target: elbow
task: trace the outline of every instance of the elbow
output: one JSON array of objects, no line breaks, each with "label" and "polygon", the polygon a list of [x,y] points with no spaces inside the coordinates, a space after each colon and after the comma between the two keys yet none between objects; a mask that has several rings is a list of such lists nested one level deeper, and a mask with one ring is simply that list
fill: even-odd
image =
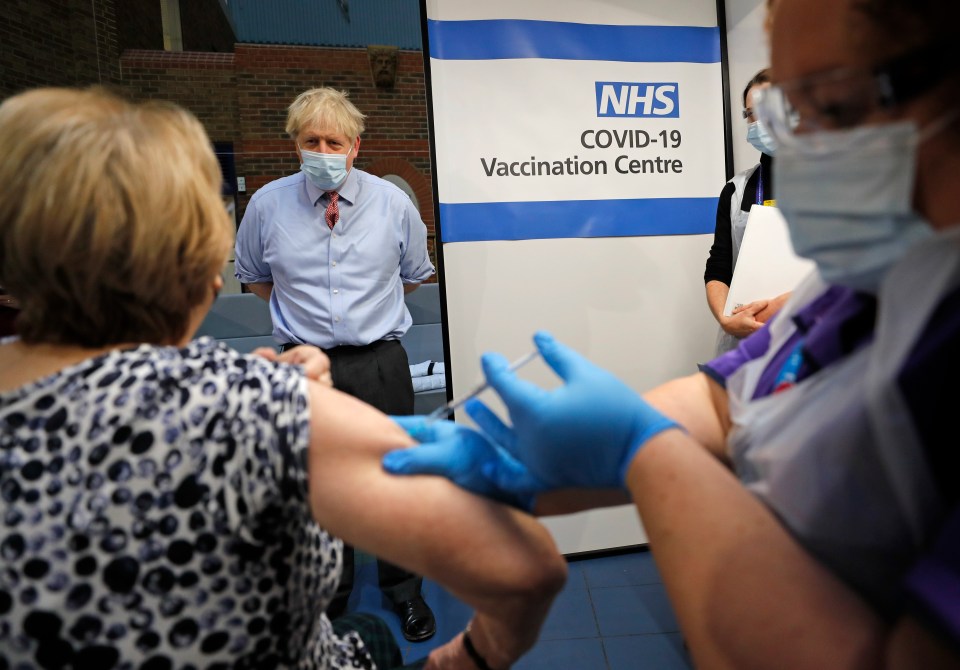
[{"label": "elbow", "polygon": [[513,557],[509,563],[502,564],[496,571],[495,584],[488,582],[484,596],[491,597],[498,602],[510,601],[520,608],[532,607],[536,609],[545,604],[549,604],[565,585],[568,571],[566,560],[550,542],[549,550],[546,546],[534,552],[525,552]]},{"label": "elbow", "polygon": [[544,572],[542,588],[545,592],[549,593],[551,598],[557,595],[564,588],[568,575],[568,565],[566,559],[557,552],[555,558]]},{"label": "elbow", "polygon": [[568,566],[564,557],[558,553],[554,553],[552,557],[543,563],[538,582],[537,587],[539,591],[550,596],[554,596],[561,591],[566,582],[568,574]]},{"label": "elbow", "polygon": [[516,580],[515,585],[518,590],[517,596],[534,602],[551,602],[563,588],[567,580],[568,568],[566,560],[558,553],[554,552],[552,556],[545,556],[528,564]]},{"label": "elbow", "polygon": [[568,573],[566,560],[558,553],[554,556],[531,562],[525,570],[517,573],[510,595],[504,594],[492,601],[493,610],[486,613],[504,621],[516,637],[510,646],[505,639],[501,641],[516,658],[528,650],[536,643],[541,628],[550,610],[555,599],[565,585]]}]

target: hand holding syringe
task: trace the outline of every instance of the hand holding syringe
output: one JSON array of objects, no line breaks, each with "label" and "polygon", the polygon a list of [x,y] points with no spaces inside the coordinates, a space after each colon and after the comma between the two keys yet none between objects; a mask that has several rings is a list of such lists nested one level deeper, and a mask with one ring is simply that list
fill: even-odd
[{"label": "hand holding syringe", "polygon": [[[457,409],[489,387],[488,383],[484,381],[472,389],[466,394],[458,399],[455,399],[431,412],[425,419],[425,424],[428,425],[438,420],[446,418]],[[533,360],[539,355],[539,351],[535,350],[510,364],[509,371],[515,371],[522,367]]]}]

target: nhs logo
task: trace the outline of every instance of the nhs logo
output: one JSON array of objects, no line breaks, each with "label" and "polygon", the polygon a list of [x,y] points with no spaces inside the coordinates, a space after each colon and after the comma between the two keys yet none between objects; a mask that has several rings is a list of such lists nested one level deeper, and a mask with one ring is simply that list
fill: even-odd
[{"label": "nhs logo", "polygon": [[595,82],[597,117],[634,117],[679,118],[679,88],[677,83],[640,83],[618,82]]}]

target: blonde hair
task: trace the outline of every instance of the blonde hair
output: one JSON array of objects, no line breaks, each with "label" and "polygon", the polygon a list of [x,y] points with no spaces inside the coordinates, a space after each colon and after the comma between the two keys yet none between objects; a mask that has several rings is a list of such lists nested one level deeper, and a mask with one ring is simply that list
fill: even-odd
[{"label": "blonde hair", "polygon": [[221,174],[210,141],[194,115],[171,103],[129,103],[101,89],[35,89],[10,98],[0,105],[0,181],[6,194],[0,199],[0,281],[21,303],[18,331],[24,342],[70,344],[93,347],[119,343],[172,343],[186,337],[192,311],[211,295],[213,280],[225,262],[234,235],[220,194]]},{"label": "blonde hair", "polygon": [[364,122],[365,116],[348,99],[348,93],[330,88],[314,88],[301,93],[289,107],[285,131],[295,141],[302,130],[307,126],[315,123],[321,126],[335,129],[353,142],[365,129]]}]

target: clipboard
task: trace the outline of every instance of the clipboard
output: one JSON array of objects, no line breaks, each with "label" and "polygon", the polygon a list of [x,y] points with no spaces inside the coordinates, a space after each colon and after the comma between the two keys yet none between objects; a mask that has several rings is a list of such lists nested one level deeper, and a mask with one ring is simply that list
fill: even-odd
[{"label": "clipboard", "polygon": [[786,222],[777,207],[754,205],[751,209],[723,313],[728,317],[734,308],[758,300],[770,299],[794,289],[816,267],[814,262],[796,255],[791,244]]}]

